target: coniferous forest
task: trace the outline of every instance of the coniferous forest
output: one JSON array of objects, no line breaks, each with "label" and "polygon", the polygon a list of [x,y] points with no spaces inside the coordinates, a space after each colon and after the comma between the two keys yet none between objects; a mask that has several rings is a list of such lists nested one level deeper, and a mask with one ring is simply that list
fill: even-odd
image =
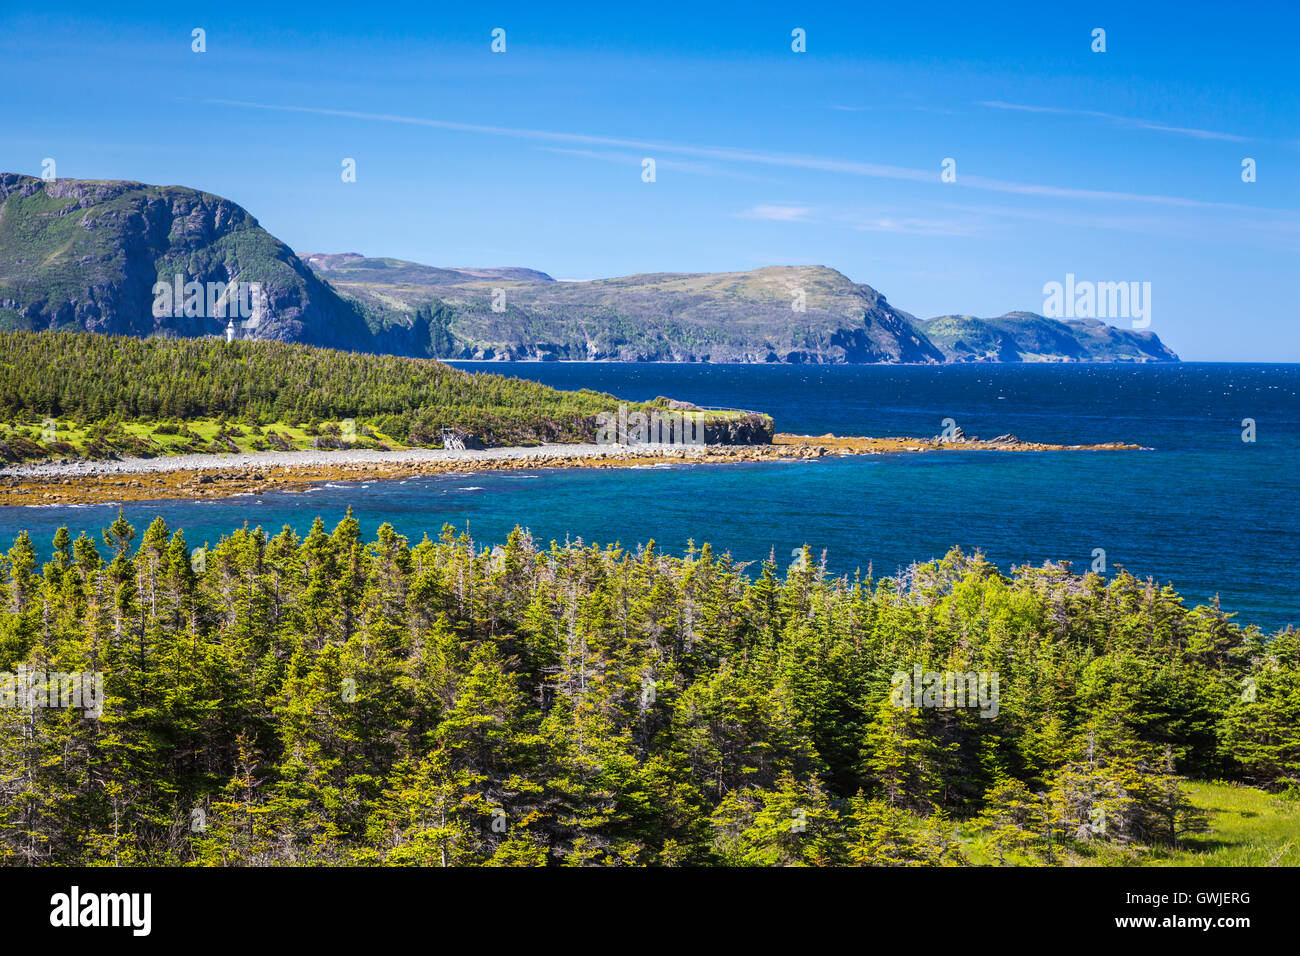
[{"label": "coniferous forest", "polygon": [[[980,557],[956,551],[891,578],[831,577],[816,556],[747,568],[703,545],[679,557],[578,543],[542,545],[517,528],[505,545],[486,550],[448,527],[437,540],[408,541],[386,524],[368,541],[350,513],[330,531],[319,518],[306,537],[243,527],[199,555],[160,519],[141,531],[120,516],[97,540],[60,531],[51,543],[18,537],[4,559],[0,671],[102,672],[106,697],[98,720],[69,709],[0,707],[0,864],[723,865],[812,865],[1129,862],[1181,845],[1205,823],[1183,786],[1185,778],[1245,782],[1285,796],[1300,783],[1300,634],[1241,628],[1213,606],[1187,607],[1174,591],[1120,571],[1106,579],[1052,564],[1004,575]],[[925,706],[899,706],[898,673],[997,673],[996,714],[928,698]]]},{"label": "coniferous forest", "polygon": [[541,441],[591,441],[597,414],[618,408],[617,399],[588,390],[564,392],[519,378],[463,372],[438,361],[363,354],[268,341],[225,341],[218,338],[139,338],[70,332],[0,332],[0,421],[50,418],[80,423],[177,422],[220,417],[255,423],[358,419],[414,446],[435,443],[442,427],[468,428],[489,444],[535,444]]}]

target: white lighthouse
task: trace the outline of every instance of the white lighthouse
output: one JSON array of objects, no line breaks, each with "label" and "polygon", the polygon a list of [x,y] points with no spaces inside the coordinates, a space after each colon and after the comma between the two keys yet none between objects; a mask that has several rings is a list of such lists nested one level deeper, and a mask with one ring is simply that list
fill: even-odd
[{"label": "white lighthouse", "polygon": [[233,318],[229,320],[225,331],[227,344],[235,338],[236,331]]}]

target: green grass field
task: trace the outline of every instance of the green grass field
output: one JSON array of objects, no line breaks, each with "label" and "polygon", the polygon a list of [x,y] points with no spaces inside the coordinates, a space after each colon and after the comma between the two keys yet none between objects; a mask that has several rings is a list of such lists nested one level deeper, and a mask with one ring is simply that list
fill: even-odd
[{"label": "green grass field", "polygon": [[[120,446],[122,437],[141,444],[121,450],[156,455],[215,452],[220,453],[246,452],[262,450],[300,450],[312,448],[317,436],[343,438],[344,423],[335,421],[318,423],[314,434],[305,423],[274,422],[258,427],[236,422],[223,423],[213,418],[198,418],[175,424],[177,429],[159,431],[160,422],[123,422],[115,429],[111,444]],[[84,457],[95,441],[95,427],[60,419],[54,426],[55,441],[70,445],[72,450],[63,455],[51,454],[50,457]],[[43,421],[0,422],[0,441],[22,438],[36,442],[48,449]],[[362,447],[377,447],[381,445],[394,450],[404,449],[407,445],[361,422],[355,422],[355,442]],[[274,433],[281,441],[271,440],[270,433]],[[213,443],[224,433],[224,440]]]},{"label": "green grass field", "polygon": [[1148,865],[1169,866],[1225,866],[1229,867],[1300,866],[1300,801],[1287,799],[1249,787],[1222,783],[1188,783],[1188,789],[1194,803],[1209,814],[1209,827],[1206,832],[1188,837],[1185,846],[1177,850],[1153,849],[1149,854]]},{"label": "green grass field", "polygon": [[[1075,845],[1059,850],[1055,864],[1085,866],[1192,866],[1233,867],[1300,866],[1300,801],[1288,799],[1250,787],[1226,783],[1190,782],[1185,785],[1193,804],[1208,815],[1206,831],[1183,838],[1179,847],[1118,847],[1111,844]],[[997,857],[985,836],[967,825],[958,828],[961,851],[972,865],[998,865]],[[1043,861],[1024,855],[1011,855],[1003,865],[1043,865]]]}]

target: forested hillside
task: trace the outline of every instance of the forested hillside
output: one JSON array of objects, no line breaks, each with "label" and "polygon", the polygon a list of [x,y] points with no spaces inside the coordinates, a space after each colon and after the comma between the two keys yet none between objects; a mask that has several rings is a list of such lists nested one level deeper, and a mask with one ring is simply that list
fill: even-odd
[{"label": "forested hillside", "polygon": [[[1239,779],[1283,793],[1300,778],[1300,634],[1241,629],[1213,607],[1187,608],[1175,592],[1127,574],[1077,576],[1056,565],[1001,575],[984,560],[955,552],[895,579],[829,578],[807,552],[784,573],[770,561],[750,573],[706,546],[677,558],[656,551],[537,544],[521,531],[490,553],[447,528],[439,539],[410,543],[386,525],[368,542],[350,514],[329,532],[319,519],[306,537],[243,528],[199,556],[158,518],[142,535],[121,518],[97,541],[60,532],[52,544],[19,537],[5,559],[0,614],[0,670],[102,672],[108,697],[98,721],[69,710],[0,707],[0,862],[144,864],[959,864],[972,858],[961,834],[974,834],[994,862],[1068,862],[1177,849],[1203,822],[1184,795],[1179,777]],[[900,707],[890,696],[896,673],[922,671],[997,673],[996,714],[959,706]]]},{"label": "forested hillside", "polygon": [[36,441],[44,418],[54,419],[58,427],[104,423],[107,438],[122,421],[170,422],[225,418],[253,424],[306,423],[352,419],[412,446],[436,443],[442,426],[467,429],[490,445],[594,439],[596,414],[618,408],[617,399],[587,390],[566,393],[524,379],[466,373],[436,361],[372,355],[272,342],[150,338],[66,333],[0,332],[0,421],[34,423],[28,434],[14,437]]}]

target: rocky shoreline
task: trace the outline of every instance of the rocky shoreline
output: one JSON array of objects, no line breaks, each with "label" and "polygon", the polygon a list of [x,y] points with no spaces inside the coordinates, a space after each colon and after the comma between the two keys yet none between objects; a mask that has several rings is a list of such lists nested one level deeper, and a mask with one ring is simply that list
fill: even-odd
[{"label": "rocky shoreline", "polygon": [[610,468],[672,463],[690,464],[822,459],[842,455],[968,451],[1086,451],[1143,450],[1141,446],[1121,443],[1070,446],[1024,442],[1007,435],[991,441],[849,437],[778,434],[771,445],[707,446],[565,444],[473,450],[413,449],[398,451],[352,450],[265,452],[224,455],[183,455],[145,459],[52,461],[0,467],[0,506],[85,504],[177,498],[198,499],[281,491],[298,491],[330,482],[366,482],[445,473],[572,467]]}]

